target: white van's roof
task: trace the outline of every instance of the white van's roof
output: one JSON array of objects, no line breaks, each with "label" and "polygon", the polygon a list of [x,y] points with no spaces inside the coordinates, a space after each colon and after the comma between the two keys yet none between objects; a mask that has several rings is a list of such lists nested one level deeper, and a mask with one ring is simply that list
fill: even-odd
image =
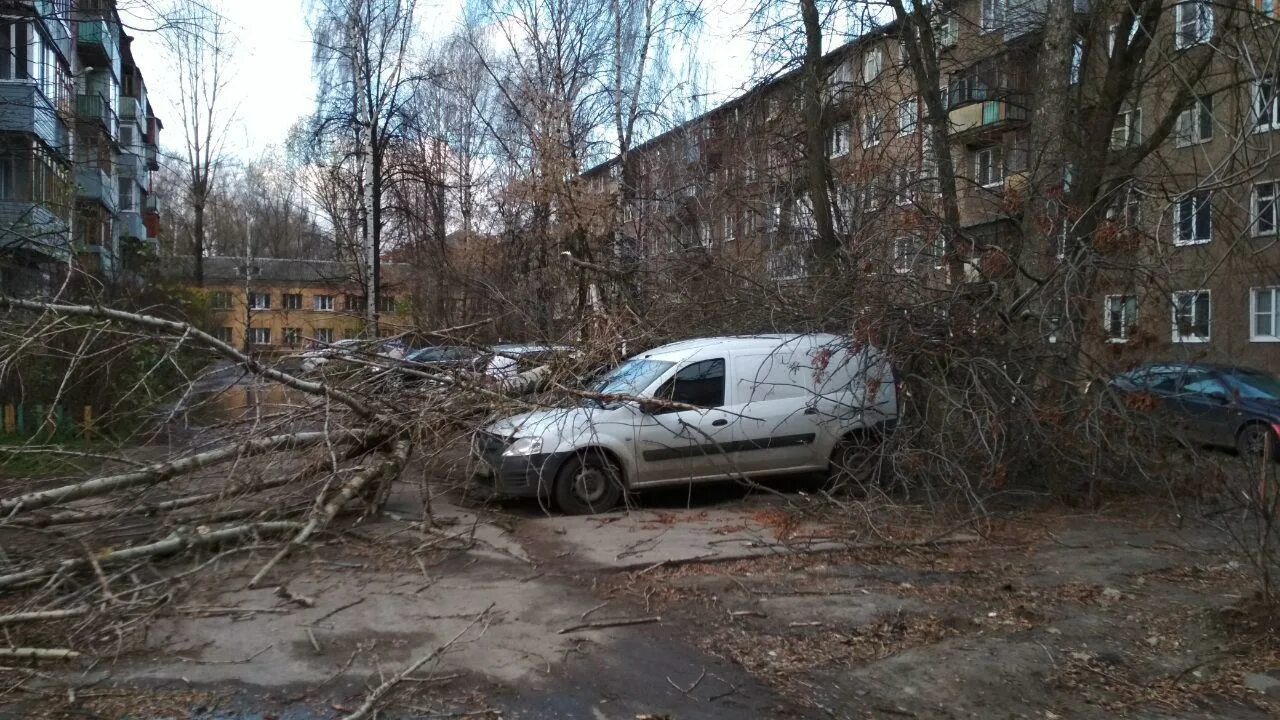
[{"label": "white van's roof", "polygon": [[766,353],[803,347],[808,348],[826,345],[839,345],[847,342],[847,338],[827,333],[806,334],[771,334],[696,338],[668,344],[640,353],[636,357],[680,363],[700,356],[727,352],[740,353],[760,352]]}]

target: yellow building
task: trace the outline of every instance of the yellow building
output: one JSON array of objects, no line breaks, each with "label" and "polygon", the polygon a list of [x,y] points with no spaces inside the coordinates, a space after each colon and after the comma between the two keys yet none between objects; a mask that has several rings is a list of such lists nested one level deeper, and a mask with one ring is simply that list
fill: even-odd
[{"label": "yellow building", "polygon": [[[360,337],[364,327],[365,295],[357,269],[350,263],[297,259],[223,257],[204,258],[204,288],[212,313],[210,332],[235,347],[282,354],[304,350],[310,345]],[[383,285],[379,307],[379,335],[385,338],[409,331],[409,317],[405,311],[407,295],[396,295],[404,285],[396,280],[406,276],[406,267],[393,263],[383,263],[382,268]]]}]

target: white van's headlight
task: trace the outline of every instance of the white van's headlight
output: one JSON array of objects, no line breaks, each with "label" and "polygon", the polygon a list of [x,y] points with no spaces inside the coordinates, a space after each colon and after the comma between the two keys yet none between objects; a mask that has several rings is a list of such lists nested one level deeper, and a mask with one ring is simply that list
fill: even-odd
[{"label": "white van's headlight", "polygon": [[543,438],[518,438],[502,452],[504,456],[525,456],[535,454],[541,452],[543,445]]}]

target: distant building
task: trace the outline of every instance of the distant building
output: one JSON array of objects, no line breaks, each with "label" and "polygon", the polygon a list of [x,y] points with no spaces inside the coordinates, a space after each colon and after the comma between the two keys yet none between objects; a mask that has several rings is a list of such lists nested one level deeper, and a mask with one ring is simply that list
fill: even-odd
[{"label": "distant building", "polygon": [[[365,317],[365,297],[356,266],[345,262],[268,258],[220,257],[204,257],[204,288],[213,315],[208,331],[235,347],[261,352],[284,353],[305,349],[309,345],[362,337]],[[379,336],[388,337],[410,330],[407,296],[398,293],[405,292],[408,265],[384,262],[379,314]],[[161,273],[174,282],[188,282],[192,274],[191,257],[166,258]]]},{"label": "distant building", "polygon": [[158,169],[157,144],[161,124],[152,111],[141,72],[134,61],[114,0],[39,0],[6,4],[0,16],[0,169],[0,290],[35,294],[56,285],[71,262],[110,281],[119,276],[129,253],[155,247],[159,212],[150,197],[152,171]]}]

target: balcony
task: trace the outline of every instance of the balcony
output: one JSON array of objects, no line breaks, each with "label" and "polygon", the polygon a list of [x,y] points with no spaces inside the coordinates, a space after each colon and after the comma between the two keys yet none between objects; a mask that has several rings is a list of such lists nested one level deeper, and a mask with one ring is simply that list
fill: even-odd
[{"label": "balcony", "polygon": [[114,177],[109,173],[93,166],[77,167],[76,174],[77,199],[100,205],[113,215],[118,211],[118,186]]},{"label": "balcony", "polygon": [[133,97],[125,96],[121,96],[119,104],[119,115],[122,120],[134,120],[138,119],[139,101]]},{"label": "balcony", "polygon": [[10,250],[28,250],[61,262],[69,258],[71,247],[68,222],[45,206],[36,202],[19,200],[0,200],[0,245]]},{"label": "balcony", "polygon": [[158,148],[154,145],[149,143],[145,145],[145,155],[146,165],[148,169],[154,171],[159,170],[158,155]]},{"label": "balcony", "polygon": [[127,149],[119,154],[117,160],[118,174],[123,178],[137,179],[145,178],[149,171],[146,159],[141,147],[136,147],[132,149]]},{"label": "balcony", "polygon": [[33,134],[55,151],[65,160],[70,160],[70,148],[68,127],[55,108],[38,88],[33,83],[14,82],[0,84],[0,132]]},{"label": "balcony", "polygon": [[89,65],[109,65],[113,63],[115,53],[114,40],[107,21],[104,17],[82,17],[78,20],[76,32],[77,48],[83,62]]},{"label": "balcony", "polygon": [[1024,99],[1020,97],[1013,97],[1003,100],[988,100],[974,104],[968,104],[952,110],[948,115],[953,138],[966,142],[984,139],[991,135],[1001,133],[1023,124],[1028,120],[1028,113]]},{"label": "balcony", "polygon": [[118,138],[118,119],[109,101],[100,93],[77,95],[77,116],[80,121],[97,124],[114,140]]},{"label": "balcony", "polygon": [[123,239],[140,240],[146,240],[149,236],[141,213],[136,208],[132,210],[122,210],[120,214],[117,227],[119,236]]}]

